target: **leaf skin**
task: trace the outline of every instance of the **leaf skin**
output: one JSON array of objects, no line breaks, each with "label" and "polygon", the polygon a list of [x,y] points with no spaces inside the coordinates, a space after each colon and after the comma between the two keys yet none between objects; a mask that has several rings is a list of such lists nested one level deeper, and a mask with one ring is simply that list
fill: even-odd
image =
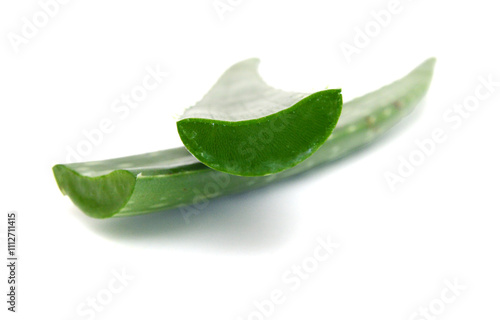
[{"label": "leaf skin", "polygon": [[[257,188],[306,171],[310,169],[345,156],[357,149],[374,141],[412,111],[425,95],[430,85],[435,62],[433,58],[427,60],[403,78],[378,90],[344,104],[342,114],[335,129],[322,146],[310,157],[291,169],[272,175],[256,177],[237,176],[214,170],[200,163],[184,148],[178,148],[139,155],[102,161],[56,165],[53,169],[56,180],[62,192],[70,197],[77,206],[88,215],[95,218],[130,216],[160,211],[178,207],[187,206],[185,212],[192,215],[192,209],[196,210],[203,207],[207,199]],[[117,172],[121,173],[117,176],[112,176]],[[132,189],[131,197],[127,196]]]},{"label": "leaf skin", "polygon": [[332,132],[340,116],[342,107],[341,90],[325,90],[310,95],[306,94],[285,92],[271,87],[264,83],[257,71],[258,59],[249,59],[236,64],[227,70],[202,100],[186,111],[181,120],[177,122],[178,131],[184,145],[199,161],[216,170],[241,176],[260,176],[281,172],[298,164],[318,150]]}]

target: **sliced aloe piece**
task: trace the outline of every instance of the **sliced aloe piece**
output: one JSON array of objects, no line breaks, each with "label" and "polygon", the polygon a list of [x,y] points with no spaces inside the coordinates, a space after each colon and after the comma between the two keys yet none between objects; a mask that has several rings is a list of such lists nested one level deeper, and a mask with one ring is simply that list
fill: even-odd
[{"label": "sliced aloe piece", "polygon": [[245,177],[233,175],[214,170],[197,161],[185,148],[180,148],[103,161],[57,165],[52,168],[59,187],[63,194],[68,195],[79,208],[88,215],[95,218],[103,218],[138,215],[189,205],[215,197],[256,188],[305,171],[309,169],[344,156],[376,139],[411,112],[427,91],[432,77],[435,60],[430,58],[403,78],[387,86],[345,104],[337,127],[318,151],[309,158],[291,169],[272,175],[260,177]]},{"label": "sliced aloe piece", "polygon": [[311,94],[287,92],[270,87],[261,78],[257,71],[259,59],[249,59],[236,64],[229,68],[203,98],[191,108],[187,109],[177,124],[179,134],[185,146],[199,161],[216,170],[242,176],[259,176],[279,172],[294,166],[311,156],[326,140],[336,125],[342,109],[342,98],[340,90],[326,90]]}]

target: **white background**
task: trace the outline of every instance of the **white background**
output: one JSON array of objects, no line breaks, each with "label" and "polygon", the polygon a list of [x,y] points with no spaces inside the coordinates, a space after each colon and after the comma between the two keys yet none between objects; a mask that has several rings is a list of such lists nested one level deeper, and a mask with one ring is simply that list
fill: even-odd
[{"label": "white background", "polygon": [[[494,1],[400,1],[399,12],[392,17],[348,62],[340,47],[343,42],[352,44],[358,31],[377,20],[370,13],[388,9],[390,1],[232,1],[232,9],[219,16],[211,1],[76,1],[65,3],[38,33],[16,49],[9,39],[14,34],[21,36],[24,23],[42,10],[37,1],[3,1],[0,5],[0,131],[2,173],[0,199],[2,260],[6,253],[6,214],[10,209],[18,212],[19,261],[18,314],[7,313],[7,268],[1,267],[1,314],[9,319],[91,319],[77,310],[93,297],[104,298],[114,270],[134,277],[95,315],[96,319],[393,319],[422,319],[418,309],[432,307],[429,319],[498,319],[500,315],[500,227],[498,193],[500,155],[498,151],[499,87],[456,127],[442,119],[448,109],[473,97],[482,77],[500,81],[498,33],[500,22]],[[242,58],[261,57],[261,74],[268,83],[284,90],[310,91],[342,87],[345,102],[397,79],[431,56],[437,57],[435,76],[426,100],[413,115],[372,146],[311,173],[263,189],[211,201],[206,209],[186,223],[178,210],[137,217],[99,221],[87,217],[59,192],[50,167],[66,161],[67,151],[85,138],[81,131],[95,129],[103,118],[112,118],[115,127],[84,159],[89,160],[105,159],[181,146],[174,123],[184,109],[199,100],[225,69]],[[158,65],[170,75],[124,120],[109,108],[112,102],[141,83],[147,68]],[[399,163],[417,149],[415,140],[429,138],[437,127],[443,129],[447,137],[419,167],[392,191],[384,175],[388,172],[398,173]],[[313,255],[318,237],[335,239],[340,245],[294,292],[281,276]],[[281,290],[286,300],[268,316],[258,315],[254,302],[268,299],[274,290]],[[447,291],[445,281],[458,281],[461,287],[458,298]],[[445,304],[440,296],[443,291],[448,294]]]}]

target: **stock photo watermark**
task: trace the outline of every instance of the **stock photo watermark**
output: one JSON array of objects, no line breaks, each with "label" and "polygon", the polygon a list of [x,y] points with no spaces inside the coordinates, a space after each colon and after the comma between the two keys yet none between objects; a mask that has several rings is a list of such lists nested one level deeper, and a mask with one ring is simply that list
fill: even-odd
[{"label": "stock photo watermark", "polygon": [[123,292],[130,284],[130,283],[135,277],[127,273],[128,272],[123,267],[120,272],[114,269],[111,270],[112,277],[108,280],[107,284],[94,295],[89,296],[77,306],[76,311],[81,318],[90,320],[96,318],[98,314],[104,311],[106,307],[110,305],[115,299],[117,295]]},{"label": "stock photo watermark", "polygon": [[210,172],[208,179],[204,185],[205,186],[201,189],[195,187],[191,189],[195,196],[193,197],[192,204],[190,205],[180,207],[179,209],[186,224],[190,224],[192,216],[198,216],[202,211],[208,207],[210,199],[214,198],[221,194],[223,190],[227,188],[229,184],[231,179],[230,175],[225,173],[213,171],[214,172]]},{"label": "stock photo watermark", "polygon": [[128,118],[133,110],[139,108],[145,101],[154,89],[155,90],[164,82],[168,75],[168,73],[162,70],[158,64],[154,68],[150,66],[145,67],[145,74],[141,82],[132,88],[129,92],[125,93],[114,99],[110,105],[110,109],[114,116],[102,118],[94,128],[81,130],[83,136],[75,145],[66,147],[66,162],[80,162],[90,155],[95,148],[102,144],[106,135],[112,133],[116,128],[117,123]]},{"label": "stock photo watermark", "polygon": [[482,76],[478,76],[478,83],[472,93],[464,98],[460,103],[457,103],[446,109],[442,116],[442,120],[445,125],[434,128],[427,138],[413,140],[415,145],[412,151],[406,156],[399,155],[397,158],[397,169],[384,172],[384,177],[391,191],[395,191],[397,186],[402,184],[416,172],[417,168],[422,166],[429,158],[433,156],[440,145],[447,141],[450,135],[450,131],[459,129],[470,116],[487,100],[495,93],[500,86],[500,82],[494,80],[491,74],[486,77]]},{"label": "stock photo watermark", "polygon": [[304,282],[311,278],[315,272],[319,270],[321,264],[331,259],[335,252],[340,248],[340,244],[334,240],[329,236],[316,238],[316,245],[311,254],[302,259],[296,264],[294,264],[282,272],[281,279],[281,287],[270,291],[267,298],[259,300],[254,300],[252,304],[252,310],[244,316],[238,316],[235,320],[262,320],[270,318],[274,315],[278,307],[286,302],[289,296],[300,289]]},{"label": "stock photo watermark", "polygon": [[225,18],[226,14],[231,12],[235,10],[236,8],[240,6],[243,1],[244,0],[213,0],[212,5],[219,18],[222,22]]},{"label": "stock photo watermark", "polygon": [[408,320],[433,320],[437,319],[440,315],[444,314],[448,309],[467,288],[465,285],[461,284],[457,278],[455,278],[452,280],[444,279],[444,287],[441,291],[439,296],[433,299],[426,304],[419,306],[408,318]]},{"label": "stock photo watermark", "polygon": [[[338,45],[344,57],[348,63],[352,62],[353,56],[358,55],[371,44],[372,40],[381,34],[383,30],[391,24],[395,17],[403,12],[404,8],[404,4],[399,0],[392,0],[387,3],[386,8],[378,10],[372,10],[370,13],[370,19],[361,26],[354,27],[354,35],[350,41],[343,41]],[[407,2],[411,2],[411,0],[407,0]]]},{"label": "stock photo watermark", "polygon": [[18,239],[18,226],[17,222],[18,218],[18,213],[15,211],[11,211],[7,213],[6,243],[7,245],[7,259],[6,263],[7,267],[7,282],[8,286],[7,291],[7,310],[10,312],[16,312],[18,299],[17,300],[18,288],[18,275],[17,271],[19,266],[18,255],[18,245],[17,247]]},{"label": "stock photo watermark", "polygon": [[7,37],[15,53],[20,52],[20,47],[25,46],[41,32],[41,30],[48,26],[51,20],[55,18],[59,15],[61,8],[72,0],[40,0],[38,3],[39,9],[29,17],[25,16],[21,17],[21,25],[18,32],[8,32]]},{"label": "stock photo watermark", "polygon": [[270,121],[269,128],[264,127],[257,132],[256,134],[247,136],[247,139],[241,142],[238,147],[238,151],[241,155],[245,156],[247,161],[251,161],[254,160],[258,153],[258,151],[262,150],[274,140],[275,134],[280,132],[286,129],[290,122],[291,115],[287,113],[284,113]]}]

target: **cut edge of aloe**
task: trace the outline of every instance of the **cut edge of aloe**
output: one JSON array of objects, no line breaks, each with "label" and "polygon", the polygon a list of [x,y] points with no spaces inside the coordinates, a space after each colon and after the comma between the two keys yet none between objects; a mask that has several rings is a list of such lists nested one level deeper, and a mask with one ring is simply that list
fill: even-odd
[{"label": "cut edge of aloe", "polygon": [[65,165],[57,165],[53,167],[53,172],[59,187],[62,193],[70,197],[75,205],[89,216],[95,218],[109,218],[119,211],[126,205],[133,193],[136,181],[136,176],[125,170],[115,170],[105,175],[94,177],[88,177],[81,174]]},{"label": "cut edge of aloe", "polygon": [[259,59],[253,58],[236,63],[226,70],[204,97],[193,106],[187,109],[177,123],[178,132],[183,143],[190,153],[207,166],[219,171],[241,176],[261,176],[281,172],[298,164],[310,156],[324,143],[335,127],[342,110],[342,97],[340,89],[325,90],[310,94],[283,91],[270,86],[263,81],[258,71]]},{"label": "cut edge of aloe", "polygon": [[177,148],[121,158],[90,162],[55,165],[53,170],[57,183],[62,193],[69,196],[76,206],[89,216],[96,218],[103,218],[129,216],[143,214],[180,207],[185,215],[197,214],[206,204],[207,199],[260,187],[297,174],[342,157],[375,140],[392,127],[413,110],[428,90],[432,77],[435,59],[431,58],[425,61],[406,76],[375,91],[346,103],[336,128],[321,147],[310,157],[293,168],[272,175],[256,177],[245,177],[232,175],[214,170],[197,161],[185,148]]},{"label": "cut edge of aloe", "polygon": [[260,176],[277,173],[292,167],[303,161],[314,153],[326,140],[333,130],[340,116],[342,107],[342,97],[340,89],[331,89],[318,92],[310,95],[288,108],[273,114],[258,119],[241,121],[225,121],[197,118],[187,118],[177,122],[178,132],[185,147],[200,161],[209,167],[219,171],[241,176]]}]

